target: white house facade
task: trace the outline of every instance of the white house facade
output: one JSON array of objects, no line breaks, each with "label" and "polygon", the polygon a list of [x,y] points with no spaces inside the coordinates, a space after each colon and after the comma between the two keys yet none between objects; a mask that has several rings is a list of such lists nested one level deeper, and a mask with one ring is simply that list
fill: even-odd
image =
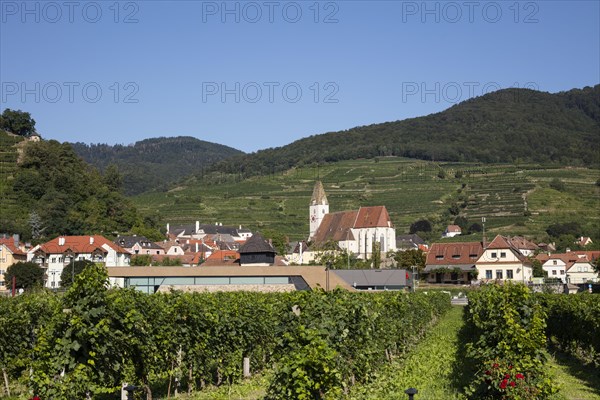
[{"label": "white house facade", "polygon": [[[107,267],[129,266],[131,254],[123,248],[110,241],[102,236],[96,235],[92,236],[62,236],[40,245],[38,245],[27,252],[27,259],[40,265],[46,272],[44,286],[48,288],[56,288],[60,287],[60,277],[64,268],[74,261],[85,260],[91,261],[95,263],[101,263]],[[114,284],[119,282],[111,282]]]},{"label": "white house facade", "polygon": [[505,281],[516,281],[525,283],[531,280],[533,276],[532,264],[529,260],[510,244],[508,240],[502,236],[498,235],[485,249],[475,264],[478,271],[478,278],[484,281],[500,280]]}]

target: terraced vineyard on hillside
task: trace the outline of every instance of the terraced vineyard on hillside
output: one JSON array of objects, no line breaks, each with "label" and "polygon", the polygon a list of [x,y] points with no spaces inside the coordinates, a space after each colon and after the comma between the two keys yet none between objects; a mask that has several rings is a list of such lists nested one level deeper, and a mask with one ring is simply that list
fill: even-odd
[{"label": "terraced vineyard on hillside", "polygon": [[[600,175],[598,170],[582,168],[563,168],[534,165],[489,165],[458,163],[433,163],[393,157],[386,157],[373,160],[355,160],[289,170],[284,173],[241,180],[237,177],[223,175],[197,178],[165,193],[150,193],[136,197],[134,201],[143,213],[159,213],[161,220],[175,224],[199,220],[205,223],[241,224],[252,229],[274,229],[288,235],[292,240],[306,238],[308,231],[308,206],[315,180],[322,179],[332,212],[353,209],[363,206],[386,205],[398,233],[407,232],[411,223],[420,218],[426,218],[435,223],[436,235],[454,219],[457,211],[471,222],[478,222],[486,216],[486,227],[492,233],[527,234],[541,239],[547,226],[554,222],[579,221],[592,237],[598,232],[600,219],[593,210],[600,209],[600,188],[595,184]],[[560,178],[566,189],[560,192],[548,186],[553,178]],[[467,235],[460,239],[475,239]]]}]

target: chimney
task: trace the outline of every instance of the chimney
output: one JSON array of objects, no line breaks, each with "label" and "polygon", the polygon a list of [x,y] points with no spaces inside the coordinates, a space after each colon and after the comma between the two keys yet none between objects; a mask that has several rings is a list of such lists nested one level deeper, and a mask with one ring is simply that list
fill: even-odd
[{"label": "chimney", "polygon": [[13,237],[14,242],[14,246],[17,248],[19,248],[19,244],[20,238],[19,234],[14,234]]},{"label": "chimney", "polygon": [[170,232],[170,226],[168,222],[166,226],[166,230],[167,236]]},{"label": "chimney", "polygon": [[568,253],[572,250],[571,249],[567,247],[565,250],[566,253]]},{"label": "chimney", "polygon": [[195,233],[198,233],[200,229],[200,226],[199,221],[196,221],[195,226]]},{"label": "chimney", "polygon": [[200,252],[199,251],[199,244],[196,242],[195,246],[196,244],[196,253]]},{"label": "chimney", "polygon": [[95,237],[91,236],[90,235],[89,242],[90,245],[94,243],[94,238]]}]

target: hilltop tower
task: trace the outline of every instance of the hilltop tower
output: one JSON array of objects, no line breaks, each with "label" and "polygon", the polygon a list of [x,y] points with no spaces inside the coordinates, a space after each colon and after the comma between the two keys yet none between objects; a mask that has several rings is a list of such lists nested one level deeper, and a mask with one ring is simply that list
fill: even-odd
[{"label": "hilltop tower", "polygon": [[329,213],[329,206],[327,198],[321,181],[317,181],[314,187],[309,209],[309,218],[310,228],[309,239],[314,236],[323,219],[325,215]]}]

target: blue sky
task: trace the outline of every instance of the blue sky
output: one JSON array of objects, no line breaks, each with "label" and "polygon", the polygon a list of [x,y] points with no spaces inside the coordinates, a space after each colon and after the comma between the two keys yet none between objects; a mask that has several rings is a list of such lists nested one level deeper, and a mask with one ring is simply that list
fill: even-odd
[{"label": "blue sky", "polygon": [[0,107],[30,111],[43,138],[74,142],[130,144],[148,137],[185,135],[234,147],[247,152],[284,145],[306,136],[371,124],[425,115],[448,108],[459,101],[500,88],[525,87],[554,92],[595,85],[600,82],[600,1],[429,1],[255,1],[0,1]]}]

